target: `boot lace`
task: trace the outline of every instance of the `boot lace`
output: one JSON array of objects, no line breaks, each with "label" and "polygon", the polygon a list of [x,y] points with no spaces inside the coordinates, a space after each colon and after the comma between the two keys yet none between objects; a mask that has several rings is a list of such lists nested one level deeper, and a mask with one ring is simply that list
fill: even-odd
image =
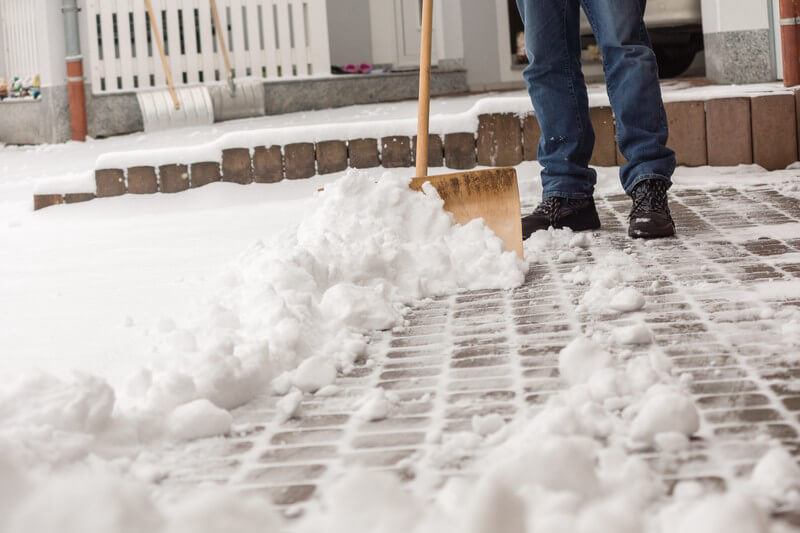
[{"label": "boot lace", "polygon": [[566,199],[553,196],[543,199],[542,201],[536,208],[533,213],[533,214],[547,217],[551,225],[555,225],[555,222],[558,218],[562,208],[562,206]]},{"label": "boot lace", "polygon": [[651,213],[660,213],[670,215],[668,204],[667,187],[667,183],[661,180],[645,180],[633,190],[633,206],[629,218],[641,216]]},{"label": "boot lace", "polygon": [[586,203],[586,199],[570,199],[556,196],[552,196],[542,200],[542,201],[536,208],[533,213],[534,214],[547,217],[551,226],[555,227],[557,222],[564,216],[568,216],[570,212],[581,208]]}]

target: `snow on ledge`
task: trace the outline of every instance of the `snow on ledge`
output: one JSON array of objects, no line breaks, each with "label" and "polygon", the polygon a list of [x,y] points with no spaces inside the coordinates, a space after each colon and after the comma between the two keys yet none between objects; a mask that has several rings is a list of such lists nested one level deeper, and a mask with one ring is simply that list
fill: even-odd
[{"label": "snow on ledge", "polygon": [[[309,142],[314,143],[333,140],[348,140],[394,136],[414,136],[417,131],[417,118],[365,121],[247,130],[226,133],[214,141],[192,147],[183,147],[102,153],[96,161],[95,170],[173,164],[188,164],[213,161],[221,162],[223,150],[231,148],[253,148],[257,146],[285,146],[289,144]],[[461,113],[441,114],[430,116],[430,133],[444,135],[452,133],[477,132],[479,115],[501,113],[512,113],[522,116],[533,113],[530,99],[526,96],[508,96],[504,97],[489,97],[478,100],[470,109]],[[792,89],[788,89],[777,83],[741,85],[719,85],[693,86],[687,83],[680,82],[663,87],[663,102],[702,101],[721,98],[762,96],[781,93],[792,94]],[[593,107],[610,106],[607,93],[590,91],[589,104]]]},{"label": "snow on ledge", "polygon": [[[221,160],[222,151],[231,148],[253,148],[257,146],[283,146],[295,143],[311,142],[315,143],[332,140],[350,140],[364,138],[378,138],[392,136],[414,136],[417,132],[417,118],[396,120],[369,121],[277,128],[228,132],[212,142],[192,147],[168,148],[105,153],[98,157],[95,169],[128,168],[138,166],[156,166],[170,164],[188,164]],[[443,135],[451,133],[476,132],[478,128],[478,117],[483,114],[500,113],[514,113],[521,116],[532,113],[530,100],[526,97],[501,97],[478,100],[469,110],[462,113],[433,115],[430,121],[430,133]]]}]

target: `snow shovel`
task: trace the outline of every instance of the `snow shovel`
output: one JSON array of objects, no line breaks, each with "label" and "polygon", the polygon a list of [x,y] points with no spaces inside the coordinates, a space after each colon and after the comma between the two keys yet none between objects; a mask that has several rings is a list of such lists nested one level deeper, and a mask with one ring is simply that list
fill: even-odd
[{"label": "snow shovel", "polygon": [[214,112],[209,94],[205,87],[196,87],[175,89],[151,1],[145,0],[154,40],[157,46],[168,85],[169,91],[158,90],[137,92],[137,99],[142,113],[144,130],[148,132],[171,128],[212,124],[214,120]]},{"label": "snow shovel", "polygon": [[227,81],[228,86],[226,90],[219,88],[212,91],[212,98],[214,105],[215,116],[218,121],[265,115],[265,103],[263,82],[259,80],[246,82],[235,82],[224,34],[224,29],[220,22],[220,18],[217,9],[216,0],[210,0],[210,6],[217,35],[224,62]]},{"label": "snow shovel", "polygon": [[427,176],[430,99],[430,79],[432,14],[433,0],[423,0],[420,65],[418,128],[416,159],[416,178],[411,180],[410,188],[421,191],[424,183],[430,182],[444,201],[444,209],[452,213],[457,223],[464,224],[476,218],[483,218],[486,224],[503,242],[507,251],[516,251],[520,259],[524,259],[523,254],[520,199],[515,168],[500,168],[431,176]]}]

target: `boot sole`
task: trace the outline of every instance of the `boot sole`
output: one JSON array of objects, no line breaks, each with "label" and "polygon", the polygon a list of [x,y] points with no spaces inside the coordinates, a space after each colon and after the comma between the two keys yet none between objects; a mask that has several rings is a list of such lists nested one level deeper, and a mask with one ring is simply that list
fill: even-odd
[{"label": "boot sole", "polygon": [[675,236],[675,229],[673,228],[659,232],[653,232],[635,231],[631,228],[629,228],[628,233],[629,237],[636,239],[653,239],[673,237]]}]

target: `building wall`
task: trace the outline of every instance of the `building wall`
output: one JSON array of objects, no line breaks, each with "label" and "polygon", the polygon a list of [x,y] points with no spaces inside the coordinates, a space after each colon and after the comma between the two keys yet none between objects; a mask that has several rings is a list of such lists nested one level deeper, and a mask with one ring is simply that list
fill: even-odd
[{"label": "building wall", "polygon": [[771,81],[776,79],[774,34],[771,25],[771,8],[772,0],[738,0],[735,4],[727,0],[702,0],[703,26],[707,76],[715,81],[727,83],[747,83]]},{"label": "building wall", "polygon": [[[7,75],[5,69],[6,68],[4,55],[0,49],[0,78],[4,78]],[[3,27],[0,23],[0,47],[4,41],[3,40]]]},{"label": "building wall", "polygon": [[347,64],[371,63],[374,61],[372,51],[372,38],[369,0],[328,0],[327,7],[331,64],[341,66]]},{"label": "building wall", "polygon": [[496,88],[502,79],[500,72],[498,40],[497,7],[494,2],[503,0],[463,0],[461,9],[462,14],[464,65],[467,70],[468,84],[471,90],[482,90]]},{"label": "building wall", "polygon": [[39,59],[41,82],[43,87],[60,87],[66,85],[65,39],[63,18],[60,0],[34,0],[38,5],[38,11],[41,15],[39,20],[45,27],[46,33],[39,38]]}]

